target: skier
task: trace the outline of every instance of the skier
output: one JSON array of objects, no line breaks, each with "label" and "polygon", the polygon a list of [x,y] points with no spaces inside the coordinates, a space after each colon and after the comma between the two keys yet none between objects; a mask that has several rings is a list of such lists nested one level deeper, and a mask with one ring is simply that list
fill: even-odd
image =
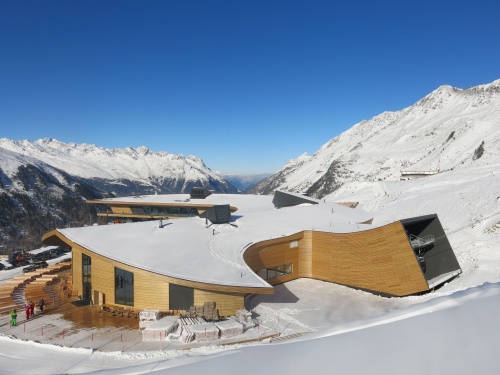
[{"label": "skier", "polygon": [[33,317],[34,317],[34,310],[35,306],[34,302],[31,301],[29,306],[30,310],[30,316]]},{"label": "skier", "polygon": [[17,324],[17,313],[15,308],[13,308],[10,313],[11,317],[11,326],[16,326]]}]

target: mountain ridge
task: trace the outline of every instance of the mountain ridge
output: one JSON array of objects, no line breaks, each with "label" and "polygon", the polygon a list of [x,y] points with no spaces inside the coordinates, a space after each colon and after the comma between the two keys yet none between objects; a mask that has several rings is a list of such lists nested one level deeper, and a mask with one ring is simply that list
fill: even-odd
[{"label": "mountain ridge", "polygon": [[[0,138],[0,147],[24,155],[31,156],[43,161],[47,164],[64,170],[73,175],[85,178],[99,178],[110,179],[131,178],[141,180],[148,180],[159,181],[167,174],[175,174],[183,172],[188,179],[205,181],[209,178],[216,180],[223,180],[220,174],[212,170],[205,165],[202,159],[192,155],[185,157],[181,154],[172,154],[165,152],[154,152],[143,146],[136,148],[131,147],[110,149],[88,144],[64,143],[51,138],[46,138],[33,141],[24,140],[16,141]],[[226,190],[234,190],[228,184],[223,184]]]},{"label": "mountain ridge", "polygon": [[64,143],[51,138],[46,138],[35,141],[14,141],[2,137],[0,144],[0,249],[7,252],[21,248],[35,248],[40,245],[41,235],[55,228],[76,225],[88,225],[97,221],[96,212],[83,201],[87,199],[97,199],[106,197],[149,194],[187,193],[194,187],[202,186],[220,193],[237,193],[238,189],[222,178],[219,173],[213,171],[205,165],[202,159],[192,155],[185,157],[164,152],[156,153],[143,146],[136,149],[130,147],[123,149],[108,149],[88,144]]},{"label": "mountain ridge", "polygon": [[290,160],[277,172],[250,191],[259,194],[269,194],[278,189],[288,190],[320,198],[333,192],[345,183],[356,181],[382,179],[399,179],[401,170],[409,169],[434,170],[447,170],[470,167],[474,164],[480,165],[491,160],[498,160],[500,156],[500,129],[496,129],[494,125],[500,122],[500,80],[466,89],[459,89],[444,84],[412,105],[399,111],[382,113],[368,120],[363,120],[341,134],[328,141],[313,155],[303,154],[296,158]]}]

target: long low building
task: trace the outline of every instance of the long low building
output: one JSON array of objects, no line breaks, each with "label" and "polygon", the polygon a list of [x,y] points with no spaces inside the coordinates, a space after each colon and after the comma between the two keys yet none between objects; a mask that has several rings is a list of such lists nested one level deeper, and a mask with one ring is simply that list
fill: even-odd
[{"label": "long low building", "polygon": [[[244,298],[248,293],[273,294],[273,285],[303,277],[324,280],[389,296],[403,296],[426,292],[459,274],[461,270],[437,216],[433,215],[403,220],[379,226],[371,225],[373,215],[362,210],[349,208],[332,202],[324,202],[285,192],[277,192],[275,196],[260,196],[215,194],[188,204],[204,206],[199,215],[180,219],[167,219],[76,228],[57,229],[46,234],[42,240],[48,245],[69,245],[73,253],[73,286],[83,298],[93,303],[161,310],[187,310],[192,306],[198,306],[215,301],[221,315],[233,315],[235,311],[244,307]],[[189,195],[182,196],[176,195],[118,199],[123,206],[129,201],[146,206],[152,201],[172,207],[190,200]],[[115,204],[107,199],[106,204]]]}]

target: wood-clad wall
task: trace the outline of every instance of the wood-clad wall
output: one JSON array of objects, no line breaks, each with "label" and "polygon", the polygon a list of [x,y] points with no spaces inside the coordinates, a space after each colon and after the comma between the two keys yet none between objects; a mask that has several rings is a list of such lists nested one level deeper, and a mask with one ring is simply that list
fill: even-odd
[{"label": "wood-clad wall", "polygon": [[118,205],[120,206],[115,206],[111,205],[110,208],[111,212],[115,214],[131,215],[132,213],[132,211],[130,207],[126,206]]},{"label": "wood-clad wall", "polygon": [[303,236],[301,240],[299,240],[299,277],[306,278],[312,278],[313,276],[312,264],[313,244],[313,231],[304,231]]},{"label": "wood-clad wall", "polygon": [[234,315],[237,310],[244,309],[244,299],[241,294],[235,293],[231,293],[215,292],[206,290],[194,289],[194,302],[195,306],[203,306],[204,302],[209,301],[216,301],[216,308],[219,309],[219,314],[223,316],[229,316]]},{"label": "wood-clad wall", "polygon": [[[299,255],[300,242],[303,236],[303,233],[271,240],[263,241],[249,247],[244,254],[244,259],[247,265],[255,272],[267,268],[275,268],[281,265],[292,263],[292,273],[271,279],[266,280],[270,285],[274,285],[293,280],[300,277],[300,268]],[[291,241],[299,241],[299,246],[292,248],[290,246]]]},{"label": "wood-clad wall", "polygon": [[399,221],[379,228],[360,232],[341,234],[335,234],[323,232],[313,232],[313,253],[312,262],[313,278],[337,283],[390,295],[401,296],[422,292],[429,288],[412,248],[405,234],[404,229]]},{"label": "wood-clad wall", "polygon": [[[429,288],[416,257],[400,222],[396,222],[389,225],[365,231],[341,234],[325,232],[307,231],[287,237],[261,242],[253,245],[247,249],[243,258],[255,273],[263,268],[274,268],[282,264],[293,263],[293,270],[291,274],[267,280],[272,286],[301,277],[307,277],[336,283],[376,292],[382,294],[401,296],[413,294],[428,290]],[[290,248],[289,242],[297,238],[299,242],[299,248]]]},{"label": "wood-clad wall", "polygon": [[[428,285],[401,223],[397,222],[385,226],[365,231],[343,234],[312,231],[305,231],[293,235],[260,242],[249,246],[243,255],[245,262],[255,272],[264,269],[272,269],[282,265],[292,263],[292,273],[267,280],[268,284],[275,285],[302,277],[312,278],[350,286],[389,295],[402,296],[423,292],[429,289]],[[94,253],[70,241],[55,230],[43,237],[49,241],[55,241],[54,236],[71,246],[73,251],[73,285],[80,295],[82,292],[82,253],[90,256],[92,260],[91,273],[93,290],[104,294],[104,303],[113,305],[115,300],[114,267],[134,273],[134,307],[163,310],[169,310],[169,283],[194,288],[194,305],[201,306],[204,302],[215,301],[221,315],[232,315],[244,306],[244,296],[249,293],[273,293],[273,288],[250,288],[208,284],[173,278],[137,268],[118,262]],[[298,246],[291,246],[291,241],[298,242]]]},{"label": "wood-clad wall", "polygon": [[[115,293],[114,268],[116,267],[134,273],[134,308],[155,309],[163,311],[169,311],[169,284],[172,280],[176,284],[191,287],[200,284],[182,280],[177,280],[166,276],[160,275],[108,259],[85,249],[73,243],[73,287],[80,295],[82,291],[82,253],[91,257],[91,279],[93,291],[98,291],[104,294],[104,304],[115,305]],[[236,311],[244,307],[244,296],[248,293],[244,291],[240,292],[212,291],[206,289],[194,288],[194,304],[201,307],[205,302],[215,301],[221,315],[234,315]],[[237,289],[230,287],[223,287],[227,289]]]},{"label": "wood-clad wall", "polygon": [[82,269],[82,255],[81,250],[77,255],[73,250],[72,255],[72,270],[73,286],[73,290],[76,291],[77,295],[82,295],[83,288],[82,285],[83,274]]}]

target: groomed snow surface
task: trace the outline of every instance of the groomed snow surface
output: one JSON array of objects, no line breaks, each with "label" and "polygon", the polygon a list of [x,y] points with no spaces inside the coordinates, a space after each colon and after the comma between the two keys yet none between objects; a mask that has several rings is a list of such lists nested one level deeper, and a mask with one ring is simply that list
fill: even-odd
[{"label": "groomed snow surface", "polygon": [[[311,280],[298,280],[279,286],[273,296],[254,296],[247,299],[247,303],[261,323],[262,329],[279,330],[284,336],[299,332],[310,333],[284,341],[221,346],[212,345],[189,350],[134,352],[92,352],[87,349],[65,348],[12,339],[6,336],[0,337],[0,374],[74,374],[78,373],[135,374],[149,373],[166,374],[191,374],[195,373],[234,374],[278,373],[283,374],[313,373],[346,374],[498,374],[500,358],[496,352],[500,342],[500,206],[500,164],[471,169],[448,172],[411,181],[391,181],[349,184],[326,199],[332,201],[359,201],[361,208],[374,213],[374,224],[381,224],[403,218],[434,213],[438,214],[464,273],[434,292],[425,295],[390,299],[332,284]],[[53,324],[65,324],[56,319]]]}]

